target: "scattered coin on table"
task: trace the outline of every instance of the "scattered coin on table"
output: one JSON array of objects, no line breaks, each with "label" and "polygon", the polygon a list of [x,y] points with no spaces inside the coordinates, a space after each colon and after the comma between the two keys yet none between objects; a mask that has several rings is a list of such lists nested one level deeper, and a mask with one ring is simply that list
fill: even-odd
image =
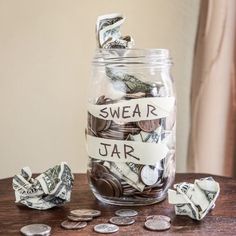
[{"label": "scattered coin on table", "polygon": [[51,229],[51,227],[47,225],[43,224],[29,224],[31,225],[27,225],[21,228],[20,231],[23,235],[29,236],[40,235],[46,236],[50,235]]},{"label": "scattered coin on table", "polygon": [[150,215],[146,217],[146,221],[149,220],[164,220],[170,223],[171,221],[170,217],[163,215]]},{"label": "scattered coin on table", "polygon": [[69,220],[77,222],[82,221],[80,222],[86,221],[90,221],[94,218],[92,217],[81,217],[83,216],[78,217],[73,215],[69,215],[67,216],[68,220]]},{"label": "scattered coin on table", "polygon": [[106,223],[104,224],[99,224],[94,226],[94,231],[98,233],[106,234],[113,233],[117,232],[119,229],[119,227],[118,226],[113,224]]},{"label": "scattered coin on table", "polygon": [[135,221],[134,219],[130,217],[120,216],[114,216],[116,217],[112,217],[109,221],[110,223],[121,226],[125,226],[130,225],[136,222]]},{"label": "scattered coin on table", "polygon": [[159,219],[160,220],[154,219],[150,219],[145,222],[145,227],[150,230],[157,231],[162,231],[166,230],[170,228],[170,223],[168,221]]},{"label": "scattered coin on table", "polygon": [[87,226],[87,222],[76,222],[68,220],[66,220],[62,222],[61,225],[64,229],[73,230],[77,229],[81,229]]},{"label": "scattered coin on table", "polygon": [[138,212],[132,209],[119,209],[121,210],[117,210],[115,213],[115,215],[120,216],[128,217],[132,217],[138,215]]},{"label": "scattered coin on table", "polygon": [[71,215],[79,217],[85,217],[83,216],[92,217],[96,217],[101,215],[101,211],[92,209],[75,209],[77,210],[72,210],[70,213]]}]

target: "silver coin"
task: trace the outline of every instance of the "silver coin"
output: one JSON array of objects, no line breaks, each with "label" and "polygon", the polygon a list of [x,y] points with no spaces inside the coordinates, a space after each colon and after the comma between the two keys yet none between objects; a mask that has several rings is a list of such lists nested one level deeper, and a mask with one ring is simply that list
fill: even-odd
[{"label": "silver coin", "polygon": [[86,221],[90,221],[94,218],[92,217],[79,217],[72,215],[68,215],[67,217],[70,221],[81,222]]},{"label": "silver coin", "polygon": [[51,227],[47,225],[43,224],[29,224],[31,225],[27,225],[21,228],[20,231],[23,234],[27,236],[42,235],[50,235],[51,229]]},{"label": "silver coin", "polygon": [[145,227],[150,230],[159,231],[161,231],[166,230],[170,228],[170,223],[165,220],[159,220],[149,219],[151,220],[147,220],[145,223]]},{"label": "silver coin", "polygon": [[94,231],[98,233],[108,234],[110,233],[114,233],[118,231],[119,229],[120,228],[116,225],[107,223],[105,224],[99,224],[94,226]]},{"label": "silver coin", "polygon": [[87,226],[87,222],[77,222],[66,220],[62,222],[61,225],[62,228],[71,230],[71,229],[75,230],[76,229],[81,229]]},{"label": "silver coin", "polygon": [[170,217],[163,215],[150,215],[146,217],[146,220],[164,220],[170,223],[171,221]]},{"label": "silver coin", "polygon": [[119,209],[121,210],[117,210],[115,213],[115,215],[119,216],[128,217],[132,217],[138,215],[138,212],[132,209]]},{"label": "silver coin", "polygon": [[133,218],[129,217],[119,216],[114,216],[116,217],[112,217],[109,221],[110,223],[121,226],[131,225],[131,224],[135,223],[135,220]]},{"label": "silver coin", "polygon": [[85,216],[90,217],[96,217],[101,215],[101,211],[92,209],[75,209],[77,210],[73,210],[69,213],[71,213],[71,215],[79,217]]},{"label": "silver coin", "polygon": [[154,168],[154,169],[147,165],[145,165],[141,170],[141,174],[140,172],[142,182],[146,185],[150,186],[155,184],[158,180],[159,178],[159,174],[158,169]]}]

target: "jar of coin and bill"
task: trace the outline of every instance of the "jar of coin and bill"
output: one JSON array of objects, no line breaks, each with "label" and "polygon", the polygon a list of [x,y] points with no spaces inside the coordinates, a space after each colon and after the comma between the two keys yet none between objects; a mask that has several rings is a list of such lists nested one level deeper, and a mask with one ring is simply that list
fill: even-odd
[{"label": "jar of coin and bill", "polygon": [[173,80],[170,73],[172,63],[170,57],[169,50],[165,49],[97,49],[92,64],[92,76],[89,86],[89,92],[86,135],[87,151],[89,159],[87,172],[91,189],[96,198],[106,203],[118,205],[148,205],[161,201],[166,197],[168,188],[173,184],[175,173],[175,148],[176,126],[176,103]]}]

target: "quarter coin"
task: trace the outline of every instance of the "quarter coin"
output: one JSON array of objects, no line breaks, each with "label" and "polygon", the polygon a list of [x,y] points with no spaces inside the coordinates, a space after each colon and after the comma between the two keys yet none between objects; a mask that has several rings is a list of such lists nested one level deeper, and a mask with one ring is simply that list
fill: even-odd
[{"label": "quarter coin", "polygon": [[158,169],[154,168],[154,169],[149,166],[150,165],[145,165],[141,170],[141,179],[144,184],[149,186],[153,185],[157,182],[159,178],[159,174]]},{"label": "quarter coin", "polygon": [[27,225],[21,228],[20,231],[23,235],[29,236],[38,235],[50,235],[51,229],[51,227],[47,225],[43,224],[29,224],[31,225]]},{"label": "quarter coin", "polygon": [[163,215],[150,215],[146,217],[146,220],[164,220],[170,223],[171,221],[170,217]]},{"label": "quarter coin", "polygon": [[81,229],[87,226],[87,222],[77,222],[66,220],[61,223],[61,227],[63,227],[65,229],[71,230],[71,229],[75,230],[76,229]]},{"label": "quarter coin", "polygon": [[141,130],[143,130],[145,132],[151,132],[156,130],[160,125],[159,123],[159,119],[155,119],[157,120],[146,120],[138,121],[137,124]]},{"label": "quarter coin", "polygon": [[117,210],[115,213],[115,215],[119,216],[128,217],[132,217],[138,215],[138,212],[132,209],[119,209],[121,210]]},{"label": "quarter coin", "polygon": [[94,218],[92,217],[79,217],[72,215],[68,215],[67,217],[70,221],[81,222],[86,221],[90,221]]},{"label": "quarter coin", "polygon": [[110,233],[114,233],[118,231],[119,229],[120,228],[116,225],[112,224],[105,223],[107,224],[99,224],[94,226],[94,231],[98,233],[108,234]]},{"label": "quarter coin", "polygon": [[114,216],[116,217],[112,217],[109,221],[110,223],[121,226],[131,225],[131,224],[135,223],[135,220],[133,218],[129,217],[119,216]]},{"label": "quarter coin", "polygon": [[77,210],[73,210],[69,213],[71,213],[71,215],[79,217],[96,217],[101,215],[101,211],[92,209],[75,209]]},{"label": "quarter coin", "polygon": [[165,220],[159,220],[149,219],[151,220],[147,220],[145,223],[145,227],[150,230],[157,231],[161,231],[166,230],[170,228],[170,223]]}]

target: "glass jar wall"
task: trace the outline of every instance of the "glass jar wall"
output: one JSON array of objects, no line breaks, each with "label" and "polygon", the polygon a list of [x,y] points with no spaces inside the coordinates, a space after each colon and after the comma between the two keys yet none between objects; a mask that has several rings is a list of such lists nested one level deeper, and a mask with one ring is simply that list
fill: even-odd
[{"label": "glass jar wall", "polygon": [[93,62],[92,73],[89,88],[88,109],[86,135],[88,158],[88,176],[91,189],[97,199],[107,203],[119,205],[146,205],[158,202],[165,198],[169,187],[173,182],[175,173],[176,104],[173,81],[170,72],[171,62],[168,49],[117,49],[107,50],[101,49],[96,52]]}]

